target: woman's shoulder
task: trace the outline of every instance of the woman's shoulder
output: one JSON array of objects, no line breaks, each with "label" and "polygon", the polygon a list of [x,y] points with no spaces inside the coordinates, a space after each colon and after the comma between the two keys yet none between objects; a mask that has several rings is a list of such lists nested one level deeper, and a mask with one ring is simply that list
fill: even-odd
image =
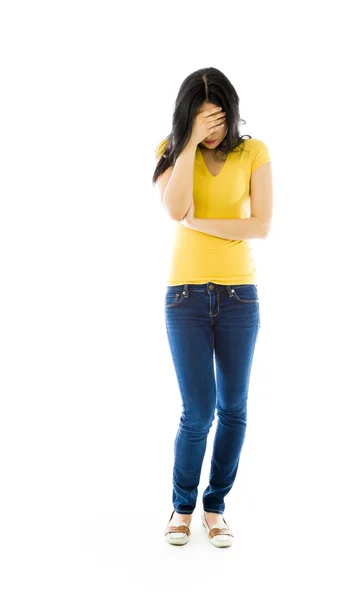
[{"label": "woman's shoulder", "polygon": [[251,172],[255,171],[258,168],[267,162],[271,162],[270,152],[268,147],[266,143],[262,139],[254,138],[244,140],[245,144],[245,148],[249,151],[250,155],[251,168]]},{"label": "woman's shoulder", "polygon": [[262,139],[254,138],[244,138],[246,139],[242,140],[241,145],[242,145],[249,150],[253,151],[257,150],[258,151],[263,149],[267,149],[267,145]]},{"label": "woman's shoulder", "polygon": [[162,155],[166,147],[168,142],[168,138],[167,137],[163,139],[162,140],[157,146],[155,152],[156,158],[157,158],[161,155]]}]

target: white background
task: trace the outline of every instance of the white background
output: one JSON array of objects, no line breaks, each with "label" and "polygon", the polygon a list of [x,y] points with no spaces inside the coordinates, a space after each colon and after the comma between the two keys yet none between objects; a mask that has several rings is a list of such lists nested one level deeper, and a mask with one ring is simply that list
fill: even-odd
[{"label": "white background", "polygon": [[[1,205],[0,234],[1,330],[0,501],[1,595],[4,600],[32,597],[51,600],[127,598],[205,598],[211,595],[243,599],[249,594],[260,598],[337,597],[336,578],[333,571],[337,531],[336,455],[337,285],[337,102],[334,55],[337,51],[333,2],[186,2],[155,3],[67,2],[2,2],[0,16],[1,102]],[[225,73],[239,93],[241,115],[247,122],[240,130],[266,142],[272,156],[274,183],[274,217],[269,238],[253,241],[260,297],[261,327],[254,359],[248,404],[248,428],[236,481],[226,501],[225,516],[236,537],[231,549],[213,548],[200,522],[201,494],[207,483],[216,419],[208,439],[190,542],[181,548],[167,544],[163,533],[171,512],[173,444],[182,405],[167,342],[164,319],[165,279],[174,224],[161,207],[157,190],[152,184],[156,145],[170,132],[173,107],[180,84],[192,70],[214,65]]]}]

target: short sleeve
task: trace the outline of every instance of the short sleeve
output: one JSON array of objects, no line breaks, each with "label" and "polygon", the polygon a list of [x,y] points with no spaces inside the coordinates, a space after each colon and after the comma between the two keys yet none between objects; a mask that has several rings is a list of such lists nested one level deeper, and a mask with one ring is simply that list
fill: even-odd
[{"label": "short sleeve", "polygon": [[165,138],[159,143],[156,149],[156,158],[163,154],[168,142],[167,138]]},{"label": "short sleeve", "polygon": [[251,174],[257,169],[267,162],[271,161],[269,150],[266,144],[261,140],[255,139],[254,142],[251,152],[252,152],[251,157]]}]

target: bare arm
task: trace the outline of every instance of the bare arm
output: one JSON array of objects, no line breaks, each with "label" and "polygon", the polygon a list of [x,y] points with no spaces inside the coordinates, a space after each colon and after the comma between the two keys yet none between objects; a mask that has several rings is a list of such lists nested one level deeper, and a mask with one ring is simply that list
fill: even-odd
[{"label": "bare arm", "polygon": [[261,238],[265,237],[260,220],[254,217],[249,218],[226,219],[209,219],[193,218],[189,227],[196,230],[213,236],[231,240],[242,240],[254,238]]},{"label": "bare arm", "polygon": [[178,221],[182,221],[188,210],[192,200],[193,190],[193,180],[194,164],[197,145],[189,141],[178,157],[174,166],[168,168],[158,179],[158,184],[162,197],[163,204],[172,219]]}]

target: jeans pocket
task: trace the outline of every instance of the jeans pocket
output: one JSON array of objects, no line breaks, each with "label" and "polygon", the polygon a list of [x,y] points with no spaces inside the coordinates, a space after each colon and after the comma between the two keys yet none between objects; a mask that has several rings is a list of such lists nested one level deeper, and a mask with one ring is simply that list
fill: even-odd
[{"label": "jeans pocket", "polygon": [[247,303],[258,303],[259,301],[258,293],[257,288],[255,284],[243,284],[239,285],[231,286],[230,291],[230,296],[237,300],[238,302]]},{"label": "jeans pocket", "polygon": [[183,300],[185,296],[183,295],[183,291],[181,292],[176,293],[169,291],[168,291],[165,296],[165,308],[169,308],[174,307],[180,304]]}]

